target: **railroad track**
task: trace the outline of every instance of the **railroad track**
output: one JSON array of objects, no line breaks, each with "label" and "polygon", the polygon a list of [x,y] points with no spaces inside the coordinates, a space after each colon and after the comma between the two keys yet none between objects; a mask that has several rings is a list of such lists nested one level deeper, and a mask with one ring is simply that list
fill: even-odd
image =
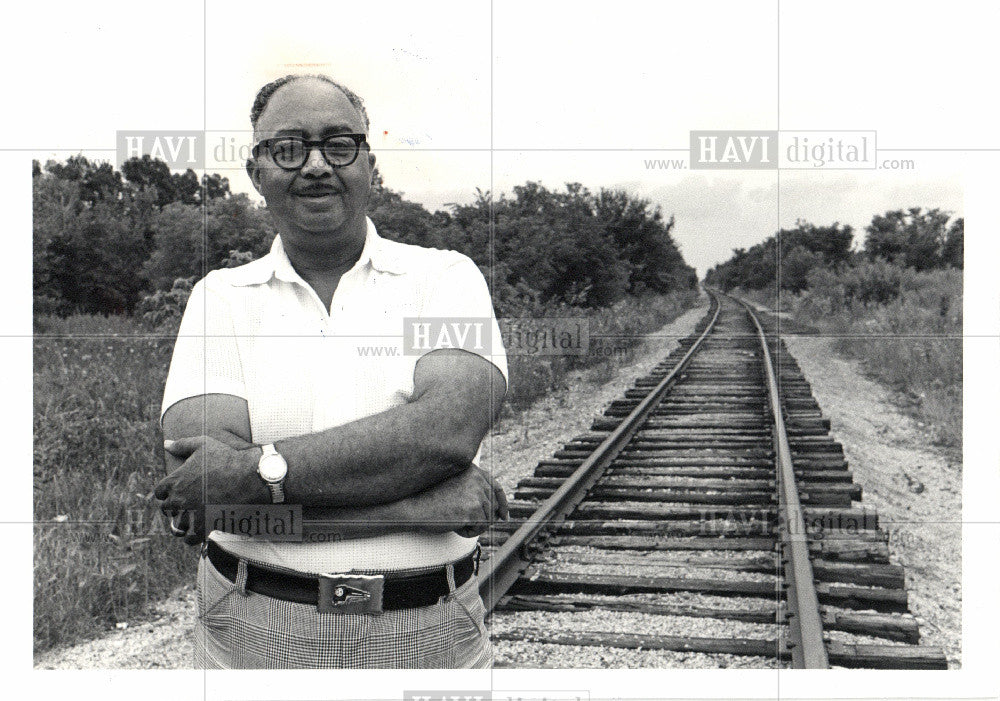
[{"label": "railroad track", "polygon": [[511,520],[485,535],[480,591],[495,624],[512,618],[522,625],[494,625],[494,640],[756,657],[761,666],[945,669],[948,663],[941,649],[919,645],[919,629],[908,609],[903,568],[889,562],[886,532],[879,528],[877,513],[861,506],[861,493],[801,371],[775,334],[742,302],[713,292],[711,308],[693,335],[594,422],[589,432],[577,437],[518,484],[511,505]]}]

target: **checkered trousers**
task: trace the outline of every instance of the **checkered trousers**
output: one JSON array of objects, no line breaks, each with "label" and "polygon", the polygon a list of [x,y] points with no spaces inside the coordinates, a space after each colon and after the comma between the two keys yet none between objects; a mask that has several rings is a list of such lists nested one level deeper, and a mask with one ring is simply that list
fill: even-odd
[{"label": "checkered trousers", "polygon": [[201,557],[198,574],[198,614],[195,651],[197,667],[210,669],[297,668],[486,668],[491,664],[492,648],[484,621],[484,607],[478,592],[478,579],[473,577],[442,602],[432,606],[387,611],[379,615],[319,613],[315,606],[275,599],[251,592],[242,594],[236,585],[220,574],[206,557]]}]

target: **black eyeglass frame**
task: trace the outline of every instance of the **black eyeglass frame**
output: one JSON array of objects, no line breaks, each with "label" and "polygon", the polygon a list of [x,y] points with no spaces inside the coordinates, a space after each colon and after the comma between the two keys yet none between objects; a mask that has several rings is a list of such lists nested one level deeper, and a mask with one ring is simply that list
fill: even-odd
[{"label": "black eyeglass frame", "polygon": [[[360,152],[361,145],[367,142],[367,136],[362,133],[337,133],[318,140],[310,140],[295,136],[281,136],[264,139],[256,143],[251,152],[254,158],[258,157],[261,147],[266,148],[273,162],[280,168],[287,171],[299,170],[307,163],[313,149],[318,148],[326,163],[333,168],[347,167],[355,162]],[[294,166],[283,165],[276,160],[270,146],[278,141],[299,141],[304,147],[302,162]],[[329,140],[348,137],[355,142],[355,150],[353,158],[345,163],[332,163],[326,151],[325,145]]]}]

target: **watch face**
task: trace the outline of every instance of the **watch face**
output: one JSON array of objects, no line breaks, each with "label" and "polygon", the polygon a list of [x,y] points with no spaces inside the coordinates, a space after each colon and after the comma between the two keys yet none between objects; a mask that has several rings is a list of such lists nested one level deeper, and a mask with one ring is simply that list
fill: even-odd
[{"label": "watch face", "polygon": [[287,472],[287,465],[283,457],[279,455],[269,455],[262,458],[259,463],[258,472],[263,479],[269,482],[275,482],[279,481],[285,477]]}]

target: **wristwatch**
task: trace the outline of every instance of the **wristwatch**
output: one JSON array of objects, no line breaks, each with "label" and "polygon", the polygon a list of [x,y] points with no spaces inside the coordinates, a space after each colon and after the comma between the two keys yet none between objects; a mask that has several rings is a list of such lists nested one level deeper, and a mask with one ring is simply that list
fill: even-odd
[{"label": "wristwatch", "polygon": [[271,493],[273,503],[278,504],[284,502],[285,498],[283,486],[288,470],[287,462],[276,449],[273,443],[262,446],[263,453],[258,463],[258,474],[268,487]]}]

